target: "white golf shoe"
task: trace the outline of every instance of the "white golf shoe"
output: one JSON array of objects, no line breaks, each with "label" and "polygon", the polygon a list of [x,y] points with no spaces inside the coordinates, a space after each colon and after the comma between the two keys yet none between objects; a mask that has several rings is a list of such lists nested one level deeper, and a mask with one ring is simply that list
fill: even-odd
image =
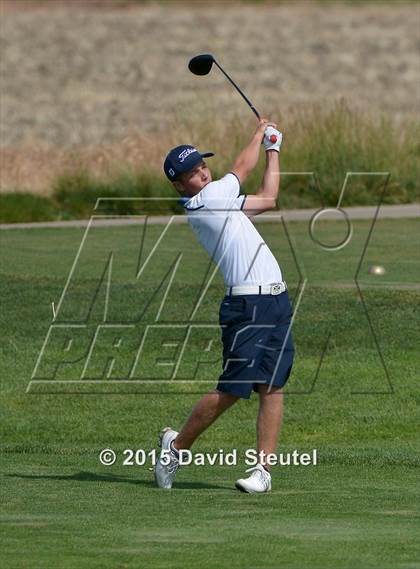
[{"label": "white golf shoe", "polygon": [[176,454],[171,447],[171,443],[179,433],[168,427],[161,430],[159,444],[161,448],[161,452],[159,457],[156,462],[154,471],[156,483],[160,488],[171,489],[179,466],[179,461]]},{"label": "white golf shoe", "polygon": [[271,491],[271,476],[269,472],[265,470],[261,464],[257,464],[256,466],[246,470],[247,473],[252,471],[252,474],[247,478],[237,480],[235,485],[237,489],[243,492],[250,493],[258,493],[267,492]]}]

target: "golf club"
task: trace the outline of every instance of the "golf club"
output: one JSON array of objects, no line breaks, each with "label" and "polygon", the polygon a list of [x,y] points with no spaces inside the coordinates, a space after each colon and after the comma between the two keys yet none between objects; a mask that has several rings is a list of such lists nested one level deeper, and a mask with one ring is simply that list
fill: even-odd
[{"label": "golf club", "polygon": [[188,65],[189,69],[193,74],[198,75],[207,75],[210,71],[212,67],[213,63],[215,64],[244,99],[258,119],[260,119],[260,115],[251,102],[245,95],[235,82],[231,78],[224,70],[216,60],[211,54],[202,54],[194,57],[190,60]]}]

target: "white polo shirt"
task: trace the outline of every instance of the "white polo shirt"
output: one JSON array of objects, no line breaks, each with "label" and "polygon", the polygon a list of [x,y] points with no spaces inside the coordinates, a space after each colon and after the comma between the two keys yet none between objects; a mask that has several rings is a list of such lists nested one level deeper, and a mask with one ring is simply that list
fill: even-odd
[{"label": "white polo shirt", "polygon": [[271,251],[253,224],[242,210],[247,195],[240,195],[240,184],[238,178],[232,173],[228,173],[221,179],[207,184],[201,191],[186,202],[184,207],[188,215],[188,220],[198,239],[222,272],[226,286],[251,285],[269,285],[283,281],[280,267]]}]

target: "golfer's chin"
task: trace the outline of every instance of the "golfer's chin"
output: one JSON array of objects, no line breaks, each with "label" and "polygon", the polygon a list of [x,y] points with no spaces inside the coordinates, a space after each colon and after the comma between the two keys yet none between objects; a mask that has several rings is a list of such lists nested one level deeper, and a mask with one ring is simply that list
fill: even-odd
[{"label": "golfer's chin", "polygon": [[206,179],[208,180],[202,182],[191,190],[192,193],[190,194],[193,196],[197,194],[208,184],[212,181],[211,178]]},{"label": "golfer's chin", "polygon": [[201,192],[201,189],[212,181],[211,177],[208,178],[204,181],[203,182],[200,189]]}]

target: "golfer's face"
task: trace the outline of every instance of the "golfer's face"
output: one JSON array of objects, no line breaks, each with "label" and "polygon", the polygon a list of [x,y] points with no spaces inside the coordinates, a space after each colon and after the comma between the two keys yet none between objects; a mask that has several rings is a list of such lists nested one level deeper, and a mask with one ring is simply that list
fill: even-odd
[{"label": "golfer's face", "polygon": [[187,173],[183,174],[181,181],[184,189],[187,194],[192,196],[196,194],[207,184],[212,181],[211,173],[208,167],[204,161],[203,161],[197,165],[197,166]]}]

